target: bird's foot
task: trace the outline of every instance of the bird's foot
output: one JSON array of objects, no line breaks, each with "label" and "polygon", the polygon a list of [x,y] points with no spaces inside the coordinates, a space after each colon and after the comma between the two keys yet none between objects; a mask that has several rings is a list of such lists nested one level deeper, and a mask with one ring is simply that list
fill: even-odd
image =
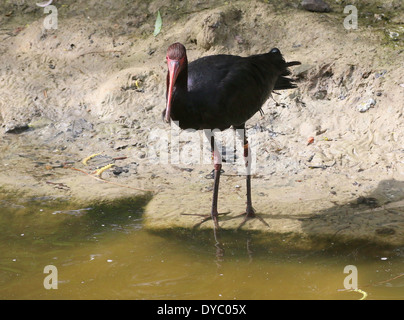
[{"label": "bird's foot", "polygon": [[246,210],[247,211],[239,216],[244,216],[244,218],[243,220],[238,227],[237,230],[241,228],[248,220],[256,218],[269,228],[270,227],[268,223],[261,217],[255,213],[255,211],[252,206],[247,206]]},{"label": "bird's foot", "polygon": [[204,223],[212,219],[215,228],[218,229],[220,228],[218,222],[218,217],[222,215],[226,215],[230,213],[231,212],[228,212],[218,213],[217,210],[212,210],[211,214],[210,215],[206,214],[191,214],[183,213],[180,215],[196,216],[204,218],[199,222],[200,223],[195,224],[193,228],[197,228],[201,226]]}]

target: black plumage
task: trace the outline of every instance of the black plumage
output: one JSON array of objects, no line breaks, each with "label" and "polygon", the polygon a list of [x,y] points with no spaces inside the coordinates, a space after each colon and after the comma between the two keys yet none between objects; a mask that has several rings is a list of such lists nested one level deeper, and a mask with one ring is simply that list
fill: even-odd
[{"label": "black plumage", "polygon": [[[181,70],[174,86],[172,101],[171,119],[179,122],[179,126],[183,129],[218,129],[223,130],[233,126],[241,126],[257,112],[258,112],[273,90],[279,90],[295,88],[297,86],[287,76],[291,75],[288,67],[301,63],[297,62],[286,63],[279,50],[275,48],[268,53],[244,57],[229,55],[216,55],[204,57],[191,62]],[[165,116],[165,109],[163,115]]]}]

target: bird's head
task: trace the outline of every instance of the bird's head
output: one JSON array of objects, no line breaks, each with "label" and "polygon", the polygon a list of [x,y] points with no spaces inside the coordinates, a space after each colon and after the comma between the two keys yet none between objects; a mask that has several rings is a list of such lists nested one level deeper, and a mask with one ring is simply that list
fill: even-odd
[{"label": "bird's head", "polygon": [[171,104],[172,106],[173,89],[176,81],[179,74],[187,64],[187,60],[186,51],[185,47],[180,43],[174,43],[168,47],[166,59],[167,59],[168,70],[167,79],[167,86],[166,107],[164,119],[167,123],[170,122]]}]

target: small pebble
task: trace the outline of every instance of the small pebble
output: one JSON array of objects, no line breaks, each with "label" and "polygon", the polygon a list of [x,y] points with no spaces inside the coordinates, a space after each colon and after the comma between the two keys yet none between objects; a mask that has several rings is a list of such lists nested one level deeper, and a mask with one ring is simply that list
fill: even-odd
[{"label": "small pebble", "polygon": [[390,39],[391,37],[394,41],[395,40],[399,37],[399,33],[395,32],[389,32]]},{"label": "small pebble", "polygon": [[383,76],[387,73],[387,70],[383,70],[380,72],[378,72],[375,74],[375,78],[379,78]]},{"label": "small pebble", "polygon": [[306,10],[316,12],[330,12],[331,10],[330,6],[325,1],[321,0],[303,0],[301,3],[302,7]]},{"label": "small pebble", "polygon": [[362,113],[367,111],[376,104],[376,101],[372,98],[364,102],[357,106],[357,110]]}]

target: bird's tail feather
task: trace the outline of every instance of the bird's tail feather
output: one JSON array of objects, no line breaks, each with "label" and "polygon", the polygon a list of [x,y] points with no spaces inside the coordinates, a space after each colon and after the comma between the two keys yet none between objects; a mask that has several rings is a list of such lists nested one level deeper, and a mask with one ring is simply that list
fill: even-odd
[{"label": "bird's tail feather", "polygon": [[278,78],[273,90],[280,90],[296,88],[297,87],[295,83],[294,84],[295,79],[287,77],[291,75],[291,71],[288,68],[292,66],[299,65],[302,63],[298,61],[292,61],[284,64],[284,68],[282,73],[281,74]]},{"label": "bird's tail feather", "polygon": [[301,65],[301,62],[297,61],[290,61],[292,62],[287,62],[286,65],[288,67],[296,65]]}]

